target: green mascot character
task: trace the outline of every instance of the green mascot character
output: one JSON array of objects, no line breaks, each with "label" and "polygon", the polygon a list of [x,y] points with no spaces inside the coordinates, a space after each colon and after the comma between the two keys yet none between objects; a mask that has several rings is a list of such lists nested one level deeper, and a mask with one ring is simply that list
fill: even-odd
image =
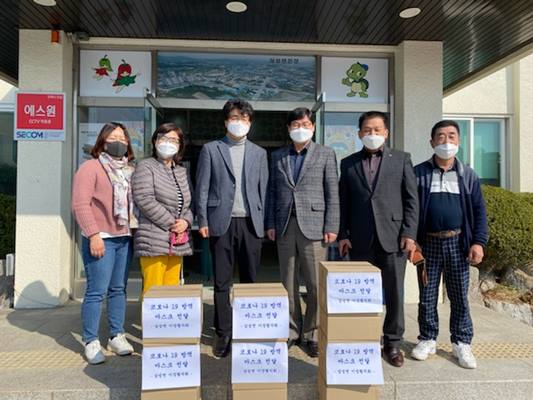
[{"label": "green mascot character", "polygon": [[104,57],[99,60],[99,66],[95,68],[93,68],[95,72],[95,79],[100,80],[105,76],[109,77],[109,72],[112,72],[113,70],[111,63],[111,62],[107,56],[108,55],[104,55]]},{"label": "green mascot character", "polygon": [[368,71],[368,65],[357,62],[357,63],[351,65],[349,69],[346,72],[347,77],[342,80],[342,84],[350,86],[350,91],[346,94],[348,98],[349,97],[353,97],[358,95],[362,98],[368,98],[368,94],[369,82],[364,78]]}]

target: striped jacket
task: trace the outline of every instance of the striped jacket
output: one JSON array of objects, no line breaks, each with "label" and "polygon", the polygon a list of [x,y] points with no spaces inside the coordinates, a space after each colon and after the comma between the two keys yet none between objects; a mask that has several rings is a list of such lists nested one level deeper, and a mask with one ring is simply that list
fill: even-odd
[{"label": "striped jacket", "polygon": [[[136,205],[140,212],[139,221],[139,226],[134,236],[134,256],[157,256],[169,254],[169,240],[170,228],[177,218],[185,219],[192,227],[193,215],[191,208],[191,192],[186,168],[179,166],[175,166],[174,171],[183,199],[183,208],[179,214],[179,200],[178,191],[171,169],[166,167],[162,162],[151,157],[141,161],[137,166],[132,181],[133,197]],[[179,246],[171,246],[172,255],[180,256],[193,254],[190,242]]]}]

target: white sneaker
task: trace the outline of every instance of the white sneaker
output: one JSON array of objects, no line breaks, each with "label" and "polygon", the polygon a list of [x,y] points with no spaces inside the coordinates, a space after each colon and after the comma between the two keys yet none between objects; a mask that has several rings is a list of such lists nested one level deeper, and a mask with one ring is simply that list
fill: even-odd
[{"label": "white sneaker", "polygon": [[427,359],[429,355],[433,355],[436,354],[436,340],[420,340],[416,346],[412,349],[411,355],[414,359],[423,361]]},{"label": "white sneaker", "polygon": [[102,351],[101,346],[99,340],[94,340],[85,345],[85,356],[89,364],[99,364],[105,362],[105,357]]},{"label": "white sneaker", "polygon": [[476,360],[472,352],[471,345],[459,342],[457,344],[453,343],[452,346],[453,350],[453,354],[458,360],[460,366],[464,368],[471,369],[475,369],[477,366]]},{"label": "white sneaker", "polygon": [[108,349],[113,352],[120,356],[132,354],[134,350],[130,343],[128,342],[124,333],[116,335],[113,339],[108,341]]}]

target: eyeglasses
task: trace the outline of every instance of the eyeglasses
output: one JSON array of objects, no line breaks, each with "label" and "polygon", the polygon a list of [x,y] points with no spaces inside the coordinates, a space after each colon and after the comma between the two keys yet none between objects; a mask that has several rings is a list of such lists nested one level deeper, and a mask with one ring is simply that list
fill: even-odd
[{"label": "eyeglasses", "polygon": [[159,142],[175,144],[178,145],[180,142],[178,138],[174,138],[165,136],[160,136],[158,139]]},{"label": "eyeglasses", "polygon": [[309,129],[313,127],[313,123],[309,121],[301,122],[294,121],[290,123],[290,128],[293,129],[297,129],[302,128]]},{"label": "eyeglasses", "polygon": [[228,117],[229,121],[234,122],[242,121],[246,122],[250,122],[250,118],[249,115],[245,114],[240,116],[239,115],[235,115]]}]

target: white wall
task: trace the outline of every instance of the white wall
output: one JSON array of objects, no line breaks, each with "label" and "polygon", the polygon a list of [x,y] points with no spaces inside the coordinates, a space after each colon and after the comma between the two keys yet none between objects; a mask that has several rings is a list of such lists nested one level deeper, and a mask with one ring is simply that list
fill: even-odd
[{"label": "white wall", "polygon": [[16,88],[16,87],[5,81],[1,80],[0,81],[0,108],[8,107],[12,107],[14,104],[14,95]]},{"label": "white wall", "polygon": [[442,116],[442,42],[426,42],[404,41],[397,48],[395,55],[395,90],[394,103],[395,111],[394,137],[395,147],[411,153],[414,164],[418,164],[428,158],[433,153],[429,144],[431,128]]},{"label": "white wall", "polygon": [[512,181],[512,189],[523,192],[533,192],[533,139],[532,135],[533,125],[533,53],[516,63],[514,71],[514,83],[513,87],[515,92],[514,100],[515,106],[515,122],[513,125],[513,147],[515,158],[515,171],[517,168],[516,163],[518,160],[518,169],[517,174]]},{"label": "white wall", "polygon": [[45,30],[19,30],[19,86],[20,90],[66,92],[67,114],[67,140],[63,142],[36,142],[18,141],[17,197],[15,297],[15,307],[47,307],[61,304],[68,299],[70,288],[71,258],[71,225],[70,200],[72,153],[72,44],[62,32],[60,44],[50,44],[50,32]]},{"label": "white wall", "polygon": [[513,112],[512,74],[511,67],[506,67],[448,96],[443,99],[443,110],[444,114],[462,114],[466,115],[479,114],[495,115],[496,114],[509,114]]},{"label": "white wall", "polygon": [[521,59],[447,96],[443,100],[443,114],[454,116],[493,117],[505,118],[507,122],[507,156],[509,172],[509,189],[519,192],[533,192],[533,141],[530,134],[533,123],[533,54]]}]

